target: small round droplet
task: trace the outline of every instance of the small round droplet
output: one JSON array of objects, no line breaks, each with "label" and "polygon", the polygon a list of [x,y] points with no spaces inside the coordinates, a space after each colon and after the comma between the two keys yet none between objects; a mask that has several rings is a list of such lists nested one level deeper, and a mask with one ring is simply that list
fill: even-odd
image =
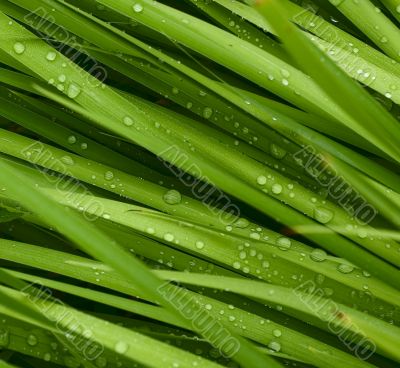
[{"label": "small round droplet", "polygon": [[134,121],[133,123],[133,119],[128,116],[124,117],[123,121],[124,125],[129,127],[133,125]]},{"label": "small round droplet", "polygon": [[203,241],[197,241],[195,245],[197,249],[203,249],[205,245]]},{"label": "small round droplet", "polygon": [[52,51],[51,51],[47,53],[46,58],[49,61],[53,61],[55,60],[57,56],[56,52]]},{"label": "small round droplet", "polygon": [[133,5],[133,8],[134,12],[139,13],[143,11],[143,6],[141,4],[137,3]]},{"label": "small round droplet", "polygon": [[166,233],[164,236],[164,240],[169,241],[167,242],[172,242],[174,239],[174,235],[170,233]]},{"label": "small round droplet", "polygon": [[280,337],[282,334],[281,330],[277,329],[273,330],[273,335],[276,337]]},{"label": "small round droplet", "polygon": [[212,108],[208,107],[206,107],[205,109],[204,107],[203,113],[203,117],[207,119],[211,118],[212,114],[213,116],[213,112]]},{"label": "small round droplet", "polygon": [[58,76],[58,80],[62,83],[64,83],[66,80],[66,75],[64,74],[62,74]]},{"label": "small round droplet", "polygon": [[27,337],[27,341],[28,345],[33,346],[37,345],[38,344],[38,340],[36,336],[32,334],[31,334]]},{"label": "small round droplet", "polygon": [[69,144],[72,144],[76,143],[77,140],[75,136],[71,135],[72,136],[69,136],[67,140]]}]

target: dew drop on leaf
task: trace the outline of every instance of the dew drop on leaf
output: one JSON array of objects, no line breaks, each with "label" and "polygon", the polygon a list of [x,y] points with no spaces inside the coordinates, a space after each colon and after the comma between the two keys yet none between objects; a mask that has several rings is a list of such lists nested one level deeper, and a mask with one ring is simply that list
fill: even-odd
[{"label": "dew drop on leaf", "polygon": [[342,264],[338,265],[337,269],[342,273],[346,274],[351,273],[354,269],[355,268],[351,265],[345,264]]},{"label": "dew drop on leaf", "polygon": [[179,191],[175,190],[169,190],[164,194],[163,199],[167,204],[173,205],[181,203],[182,197]]},{"label": "dew drop on leaf", "polygon": [[106,172],[105,172],[104,176],[105,180],[110,181],[114,178],[114,176],[113,172],[109,171],[108,171]]},{"label": "dew drop on leaf", "polygon": [[15,52],[15,53],[19,55],[24,53],[25,51],[25,45],[19,42],[16,42],[13,46],[13,48]]},{"label": "dew drop on leaf", "polygon": [[265,185],[267,182],[267,178],[265,176],[261,175],[257,177],[257,184],[261,185]]},{"label": "dew drop on leaf", "polygon": [[71,83],[68,87],[67,92],[67,96],[72,99],[78,97],[81,92],[81,88],[77,85],[73,83]]},{"label": "dew drop on leaf", "polygon": [[31,346],[34,346],[38,344],[38,338],[33,334],[29,334],[27,338],[27,344]]},{"label": "dew drop on leaf", "polygon": [[273,184],[272,188],[272,192],[275,194],[279,194],[282,193],[283,188],[282,185],[278,184]]},{"label": "dew drop on leaf", "polygon": [[128,348],[128,344],[126,342],[122,341],[118,341],[115,346],[115,351],[119,354],[125,354],[127,352]]},{"label": "dew drop on leaf", "polygon": [[133,8],[134,12],[139,13],[141,13],[143,10],[143,6],[141,4],[137,3],[133,5]]},{"label": "dew drop on leaf", "polygon": [[281,250],[286,250],[290,249],[291,245],[291,240],[289,238],[285,237],[281,237],[277,239],[276,243]]},{"label": "dew drop on leaf", "polygon": [[49,61],[53,61],[55,60],[57,55],[56,52],[52,51],[51,51],[47,53],[46,58]]},{"label": "dew drop on leaf", "polygon": [[328,223],[333,219],[334,215],[332,211],[331,210],[324,207],[316,207],[314,211],[314,218],[319,222],[324,224]]},{"label": "dew drop on leaf", "polygon": [[327,257],[327,253],[323,250],[321,249],[315,249],[311,252],[310,257],[311,259],[316,262],[321,262],[325,261]]}]

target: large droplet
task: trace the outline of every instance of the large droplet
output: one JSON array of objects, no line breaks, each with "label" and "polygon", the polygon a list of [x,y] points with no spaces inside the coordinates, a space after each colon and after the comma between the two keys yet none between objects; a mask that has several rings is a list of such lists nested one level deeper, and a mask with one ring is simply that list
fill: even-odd
[{"label": "large droplet", "polygon": [[281,346],[280,343],[276,342],[277,341],[273,341],[268,344],[268,348],[276,352],[279,352],[281,350]]},{"label": "large droplet", "polygon": [[125,117],[124,117],[123,121],[124,125],[129,127],[133,125],[134,122],[133,119],[128,116],[127,116]]},{"label": "large droplet", "polygon": [[277,239],[276,243],[281,250],[286,250],[290,249],[291,245],[291,240],[289,238],[285,237],[281,237]]},{"label": "large droplet", "polygon": [[267,178],[265,176],[261,175],[257,177],[257,184],[261,185],[265,185],[267,182]]},{"label": "large droplet", "polygon": [[351,265],[347,264],[340,264],[337,268],[340,272],[346,274],[351,273],[354,269],[355,268]]},{"label": "large droplet", "polygon": [[107,171],[104,175],[105,180],[110,181],[114,178],[114,176],[113,172],[109,171]]},{"label": "large droplet", "polygon": [[49,61],[53,61],[55,60],[57,56],[56,52],[52,51],[51,51],[47,53],[46,58]]},{"label": "large droplet", "polygon": [[316,207],[314,211],[314,218],[319,222],[325,224],[331,221],[334,215],[334,214],[331,210],[324,207]]},{"label": "large droplet", "polygon": [[282,193],[283,188],[282,185],[276,183],[275,184],[274,183],[272,187],[272,191],[274,194],[278,194]]},{"label": "large droplet", "polygon": [[24,53],[25,51],[25,45],[19,42],[16,42],[13,46],[13,48],[15,52],[15,53],[19,55]]},{"label": "large droplet", "polygon": [[79,86],[73,83],[71,83],[68,87],[67,92],[67,96],[72,99],[78,97],[81,92],[81,90]]},{"label": "large droplet", "polygon": [[119,354],[125,354],[127,351],[129,347],[127,343],[123,341],[120,341],[116,343],[115,347],[115,351]]},{"label": "large droplet", "polygon": [[169,241],[167,242],[172,242],[174,239],[174,235],[170,233],[166,233],[164,236],[164,240]]},{"label": "large droplet", "polygon": [[74,165],[74,161],[73,161],[72,157],[68,156],[64,156],[61,158],[61,162],[62,162],[67,165]]},{"label": "large droplet", "polygon": [[181,203],[182,197],[179,191],[175,190],[169,190],[164,194],[163,199],[167,204],[173,205]]},{"label": "large droplet", "polygon": [[327,253],[324,250],[320,249],[315,249],[311,252],[310,257],[313,261],[320,262],[325,261],[327,257]]},{"label": "large droplet", "polygon": [[234,227],[239,228],[246,228],[248,227],[250,223],[247,219],[243,218],[239,218],[233,225]]}]

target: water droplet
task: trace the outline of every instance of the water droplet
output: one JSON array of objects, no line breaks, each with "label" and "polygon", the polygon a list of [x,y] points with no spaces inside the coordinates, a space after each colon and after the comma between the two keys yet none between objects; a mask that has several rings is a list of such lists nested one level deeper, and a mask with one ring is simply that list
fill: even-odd
[{"label": "water droplet", "polygon": [[167,204],[173,205],[178,204],[181,202],[182,198],[180,192],[176,190],[169,190],[164,194],[163,199]]},{"label": "water droplet", "polygon": [[108,171],[106,172],[105,172],[104,176],[105,180],[110,181],[114,178],[114,176],[113,172],[109,171]]},{"label": "water droplet", "polygon": [[38,341],[37,337],[33,334],[29,334],[31,335],[28,335],[27,340],[27,344],[31,346],[33,346],[37,345]]},{"label": "water droplet", "polygon": [[77,140],[75,136],[71,135],[72,136],[69,136],[67,140],[69,144],[72,144],[76,143]]},{"label": "water droplet", "polygon": [[133,8],[134,12],[139,13],[143,11],[143,6],[141,4],[137,3],[133,5]]},{"label": "water droplet", "polygon": [[313,249],[313,250],[310,255],[310,258],[314,261],[318,262],[322,262],[322,261],[326,260],[327,256],[327,254],[324,250],[320,249]]},{"label": "water droplet", "polygon": [[166,233],[164,236],[164,240],[169,241],[167,242],[172,242],[174,239],[174,235],[170,233]]},{"label": "water droplet", "polygon": [[265,185],[267,182],[267,178],[264,176],[262,175],[258,177],[257,180],[257,184],[261,185]]},{"label": "water droplet", "polygon": [[233,225],[235,226],[233,227],[240,228],[246,228],[248,227],[250,223],[247,219],[243,218],[239,218]]},{"label": "water droplet", "polygon": [[51,354],[49,353],[45,353],[43,357],[44,360],[48,362],[51,360]]},{"label": "water droplet", "polygon": [[62,83],[64,83],[66,81],[66,77],[65,74],[62,74],[58,76],[58,80]]},{"label": "water droplet", "polygon": [[272,188],[272,192],[275,194],[279,194],[282,193],[283,188],[282,185],[278,184],[273,184]]},{"label": "water droplet", "polygon": [[268,344],[268,348],[276,352],[279,352],[281,349],[281,347],[280,343],[273,341]]},{"label": "water droplet", "polygon": [[331,210],[324,207],[316,207],[314,211],[314,218],[319,222],[325,224],[331,221],[334,215],[334,214]]},{"label": "water droplet", "polygon": [[212,114],[213,116],[213,112],[212,108],[208,107],[206,107],[205,109],[204,107],[203,113],[203,117],[207,119],[211,118]]},{"label": "water droplet", "polygon": [[351,265],[347,264],[342,264],[338,265],[337,269],[342,273],[346,274],[351,273],[354,269],[355,268]]},{"label": "water droplet", "polygon": [[52,51],[51,51],[47,53],[46,58],[49,61],[53,61],[55,60],[57,56],[56,52]]},{"label": "water droplet", "polygon": [[147,233],[150,234],[154,234],[155,233],[155,229],[151,227],[148,227],[146,230]]},{"label": "water droplet", "polygon": [[116,343],[115,347],[115,351],[119,354],[125,354],[127,351],[129,347],[127,343],[123,341],[120,341]]},{"label": "water droplet", "polygon": [[273,330],[273,335],[276,337],[280,337],[282,334],[281,330],[277,329]]},{"label": "water droplet", "polygon": [[197,249],[203,249],[205,245],[203,241],[197,241],[195,245]]},{"label": "water droplet", "polygon": [[239,261],[238,263],[237,261],[233,263],[233,267],[236,269],[240,269],[241,265]]},{"label": "water droplet", "polygon": [[64,156],[61,158],[61,162],[62,162],[67,165],[74,165],[74,161],[73,161],[72,157],[68,156]]},{"label": "water droplet", "polygon": [[286,156],[287,152],[282,148],[274,144],[271,144],[270,149],[271,154],[276,158],[281,159],[282,159]]},{"label": "water droplet", "polygon": [[77,85],[73,83],[71,83],[68,87],[67,92],[67,96],[72,99],[78,97],[81,92],[81,88]]},{"label": "water droplet", "polygon": [[13,46],[13,48],[15,52],[15,53],[19,55],[24,53],[25,51],[25,45],[19,42],[16,42]]},{"label": "water droplet", "polygon": [[133,125],[134,123],[133,119],[128,116],[124,117],[123,121],[124,125],[128,126],[129,127]]},{"label": "water droplet", "polygon": [[281,237],[277,239],[276,243],[281,250],[285,250],[290,249],[291,245],[291,240],[289,238],[285,237]]}]

